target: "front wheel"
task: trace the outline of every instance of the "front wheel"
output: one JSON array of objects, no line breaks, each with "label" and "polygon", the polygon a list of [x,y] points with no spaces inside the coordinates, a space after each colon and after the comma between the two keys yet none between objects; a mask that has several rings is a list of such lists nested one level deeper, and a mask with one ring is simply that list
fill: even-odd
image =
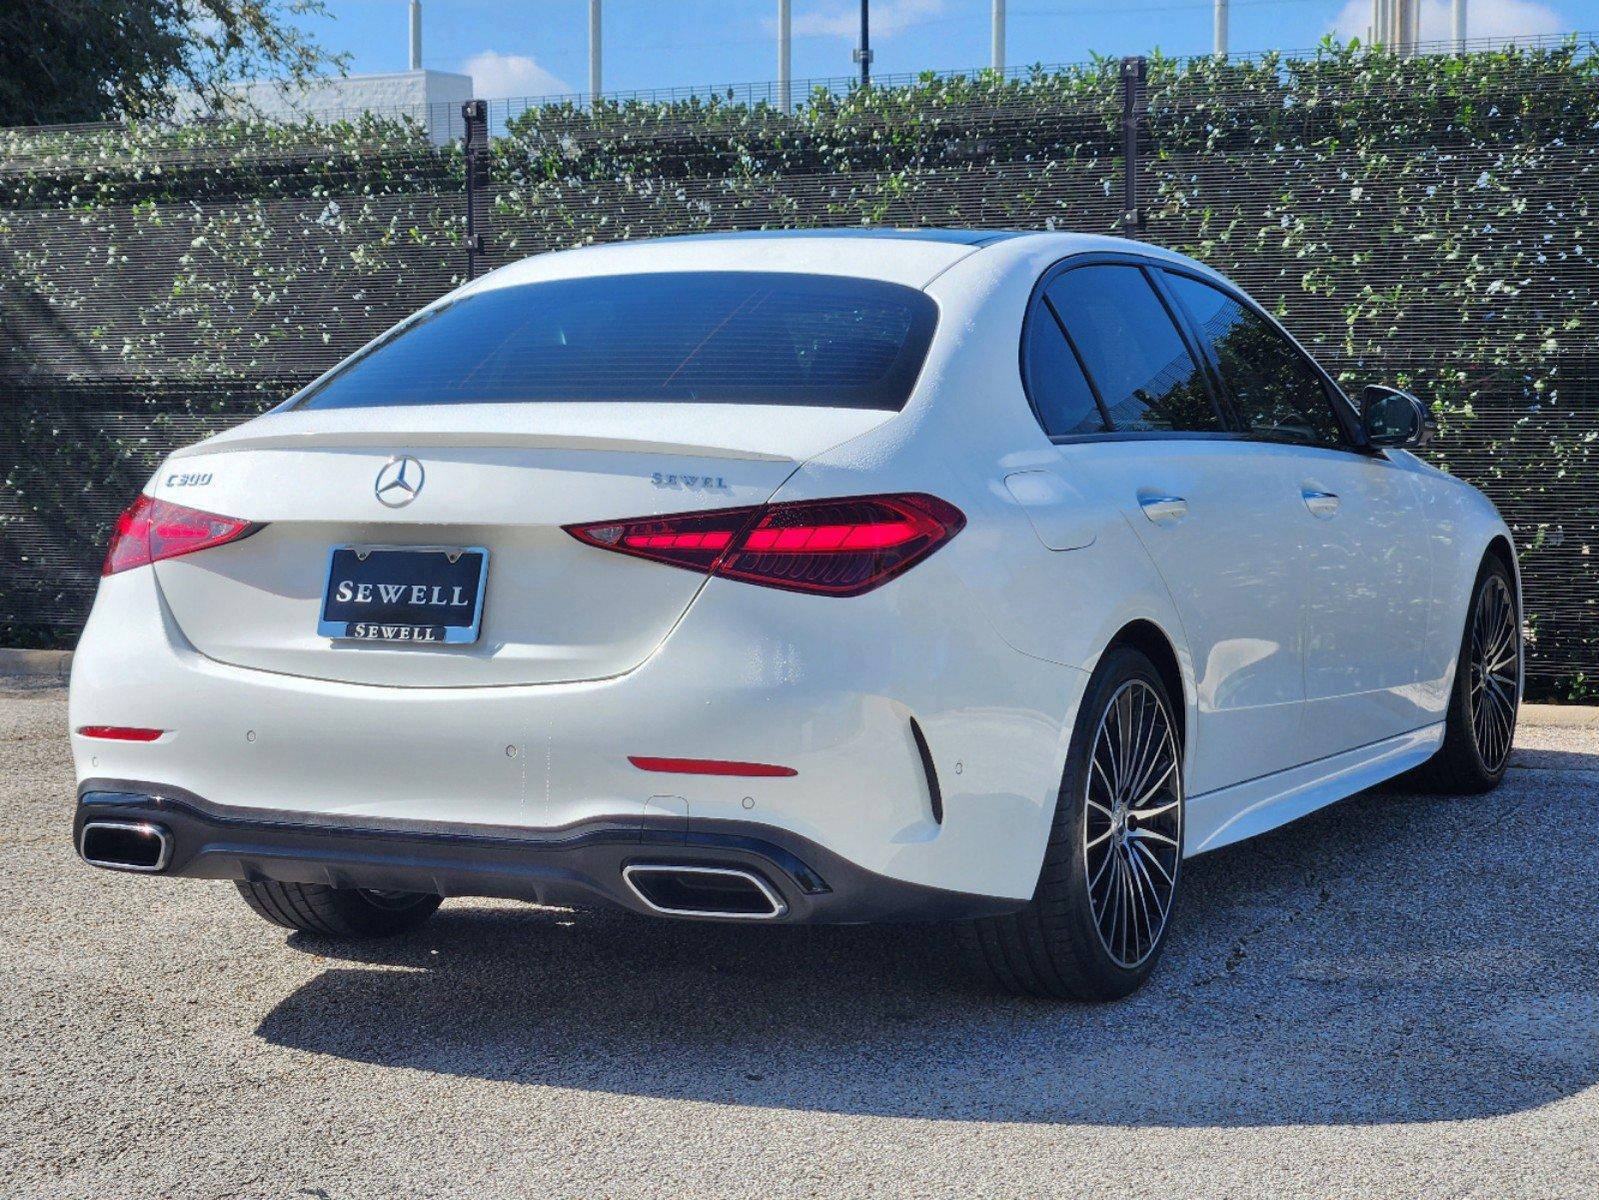
[{"label": "front wheel", "polygon": [[1184,808],[1180,741],[1167,688],[1150,660],[1137,649],[1119,646],[1106,654],[1091,679],[1078,714],[1046,854],[1033,898],[1021,912],[977,920],[963,927],[966,947],[1007,991],[1055,998],[1102,1001],[1129,995],[1150,974],[1164,946],[1180,883]]},{"label": "front wheel", "polygon": [[1518,713],[1522,665],[1519,615],[1516,608],[1514,581],[1507,567],[1496,557],[1485,559],[1476,580],[1458,655],[1454,684],[1447,712],[1444,741],[1437,754],[1417,771],[1417,781],[1433,791],[1476,795],[1492,790],[1502,779],[1509,761]]}]

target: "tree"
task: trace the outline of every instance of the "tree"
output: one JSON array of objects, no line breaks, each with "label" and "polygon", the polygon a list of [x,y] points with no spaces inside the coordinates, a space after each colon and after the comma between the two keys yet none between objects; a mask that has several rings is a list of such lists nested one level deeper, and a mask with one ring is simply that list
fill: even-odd
[{"label": "tree", "polygon": [[194,92],[206,106],[219,107],[232,84],[270,77],[301,84],[313,76],[343,70],[345,58],[325,52],[298,19],[326,14],[320,0],[9,0],[0,4],[0,126],[96,121],[121,117],[158,117],[169,113],[179,92]]}]

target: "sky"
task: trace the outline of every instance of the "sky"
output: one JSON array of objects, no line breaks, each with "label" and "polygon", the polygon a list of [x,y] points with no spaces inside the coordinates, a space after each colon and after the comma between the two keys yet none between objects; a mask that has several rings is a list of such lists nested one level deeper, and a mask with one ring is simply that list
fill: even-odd
[{"label": "sky", "polygon": [[[775,0],[603,0],[603,85],[607,92],[765,81],[776,76]],[[476,94],[486,98],[556,95],[587,90],[587,0],[423,0],[424,67],[473,74]],[[1082,62],[1092,54],[1119,55],[1160,50],[1174,56],[1207,52],[1211,46],[1212,2],[1204,0],[1009,0],[1007,64]],[[988,63],[990,0],[871,0],[875,74],[970,68]],[[1363,37],[1369,20],[1370,0],[1231,0],[1230,45],[1233,52],[1309,48],[1330,32]],[[326,0],[329,18],[306,21],[327,49],[349,53],[351,74],[403,70],[408,65],[407,0]],[[858,0],[792,0],[794,79],[850,75],[858,30]],[[1599,0],[1468,0],[1469,38],[1499,38],[1599,30]],[[1422,39],[1449,37],[1451,0],[1422,0]]]}]

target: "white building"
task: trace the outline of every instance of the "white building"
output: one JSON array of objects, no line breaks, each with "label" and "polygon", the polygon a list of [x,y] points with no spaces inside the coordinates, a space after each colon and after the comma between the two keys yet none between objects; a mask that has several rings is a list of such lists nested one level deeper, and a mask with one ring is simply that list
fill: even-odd
[{"label": "white building", "polygon": [[[235,91],[241,109],[270,119],[312,116],[325,120],[355,117],[367,112],[388,116],[409,115],[425,123],[435,144],[444,144],[463,136],[462,102],[474,97],[472,76],[421,68],[421,8],[419,0],[411,0],[409,16],[410,69],[405,71],[313,79],[301,88],[281,81],[262,81],[239,85]],[[203,109],[197,97],[186,93],[177,99],[178,115],[196,115]]]},{"label": "white building", "polygon": [[[474,79],[469,75],[423,69],[387,73],[318,78],[299,89],[273,80],[240,86],[237,93],[242,107],[266,117],[290,118],[313,115],[323,120],[355,117],[365,112],[393,116],[406,114],[425,122],[436,145],[460,138],[464,132],[461,104],[472,97]],[[179,105],[180,113],[192,103],[187,96]]]}]

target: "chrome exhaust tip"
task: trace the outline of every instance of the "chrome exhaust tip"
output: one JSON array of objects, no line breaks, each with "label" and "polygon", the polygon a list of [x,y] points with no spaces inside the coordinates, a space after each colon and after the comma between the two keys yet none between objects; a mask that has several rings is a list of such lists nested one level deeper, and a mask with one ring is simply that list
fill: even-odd
[{"label": "chrome exhaust tip", "polygon": [[633,893],[651,910],[668,915],[728,919],[769,920],[785,916],[788,906],[774,888],[757,874],[741,868],[638,863],[624,866],[621,875]]},{"label": "chrome exhaust tip", "polygon": [[78,851],[82,860],[91,865],[108,869],[145,873],[158,873],[167,866],[172,856],[172,840],[168,831],[161,826],[144,822],[95,821],[85,822],[79,836]]}]

